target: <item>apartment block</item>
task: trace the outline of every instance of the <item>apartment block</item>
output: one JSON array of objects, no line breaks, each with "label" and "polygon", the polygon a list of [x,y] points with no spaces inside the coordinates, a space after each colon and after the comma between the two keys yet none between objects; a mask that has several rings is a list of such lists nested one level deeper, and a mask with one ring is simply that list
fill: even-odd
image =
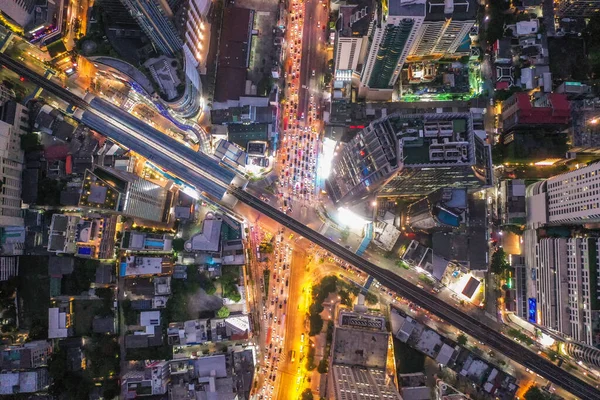
[{"label": "apartment block", "polygon": [[[469,41],[469,33],[476,21],[476,17],[478,4],[473,0],[426,0],[426,16],[424,21],[420,28],[409,55],[409,60],[422,60],[424,56],[429,60],[442,57],[455,55],[465,40]],[[460,53],[469,54],[469,47],[466,52]]]},{"label": "apartment block", "polygon": [[337,203],[350,203],[366,199],[371,196],[404,197],[416,197],[423,196],[443,187],[463,187],[476,190],[492,184],[491,154],[490,147],[474,134],[471,113],[440,113],[407,115],[395,114],[373,121],[347,143],[343,144],[332,164],[332,171],[326,185],[330,196]]},{"label": "apartment block", "polygon": [[2,183],[0,190],[0,227],[17,226],[23,226],[21,193],[22,187],[23,160],[24,154],[20,146],[20,137],[28,131],[29,115],[28,109],[24,106],[14,101],[10,100],[3,103],[0,107],[0,162],[2,167],[0,171],[0,179]]},{"label": "apartment block", "polygon": [[585,167],[561,174],[543,181],[538,182],[528,187],[526,200],[527,212],[527,223],[529,227],[536,228],[545,225],[576,224],[582,224],[596,222],[600,222],[600,163],[595,163]]},{"label": "apartment block", "polygon": [[405,61],[414,43],[426,15],[425,0],[390,0],[385,7],[381,6],[377,13],[377,18],[370,32],[368,45],[369,51],[366,62],[361,74],[361,87],[359,91],[359,96],[372,100],[389,100],[392,96],[392,90],[398,79]]},{"label": "apartment block", "polygon": [[121,0],[147,36],[161,53],[171,57],[177,55],[182,48],[183,43],[173,22],[173,12],[167,1],[155,0]]},{"label": "apartment block", "polygon": [[535,253],[535,264],[529,266],[533,271],[533,282],[536,290],[535,297],[530,300],[529,313],[534,315],[537,323],[575,341],[594,346],[600,343],[600,326],[598,294],[600,290],[598,279],[600,239],[596,238],[570,237],[568,238],[541,238],[532,246]]},{"label": "apartment block", "polygon": [[350,76],[354,73],[359,73],[362,69],[368,50],[369,34],[374,27],[375,3],[370,0],[358,0],[348,4],[340,5],[338,20],[336,24],[337,33],[334,48],[334,67],[336,80],[341,78]]}]

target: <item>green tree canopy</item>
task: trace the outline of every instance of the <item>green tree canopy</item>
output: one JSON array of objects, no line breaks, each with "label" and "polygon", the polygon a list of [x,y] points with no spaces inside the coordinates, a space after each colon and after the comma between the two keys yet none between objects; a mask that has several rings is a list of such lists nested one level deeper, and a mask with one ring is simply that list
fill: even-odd
[{"label": "green tree canopy", "polygon": [[466,335],[462,334],[461,334],[457,337],[457,341],[459,345],[463,346],[467,343],[467,339]]},{"label": "green tree canopy", "polygon": [[217,318],[226,318],[230,315],[230,311],[226,306],[222,306],[216,313]]},{"label": "green tree canopy", "polygon": [[301,397],[302,400],[313,400],[314,398],[312,392],[310,388],[307,388],[302,392]]},{"label": "green tree canopy", "polygon": [[524,396],[525,400],[550,400],[551,396],[550,395],[543,392],[539,387],[535,386],[531,386],[525,394]]},{"label": "green tree canopy", "polygon": [[500,274],[504,273],[510,266],[507,259],[506,254],[503,248],[499,248],[492,256],[491,261],[491,270],[493,273]]},{"label": "green tree canopy", "polygon": [[172,247],[175,252],[180,252],[184,251],[184,248],[185,240],[181,238],[174,238],[172,242]]}]

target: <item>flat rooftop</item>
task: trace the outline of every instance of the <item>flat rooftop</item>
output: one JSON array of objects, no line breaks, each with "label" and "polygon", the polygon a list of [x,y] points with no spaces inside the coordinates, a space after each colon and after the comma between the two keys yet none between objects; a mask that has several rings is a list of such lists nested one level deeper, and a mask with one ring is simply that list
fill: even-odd
[{"label": "flat rooftop", "polygon": [[353,365],[374,368],[380,368],[384,369],[386,365],[389,336],[387,332],[370,331],[350,328],[336,327],[334,335],[333,352],[333,363],[338,364]]}]

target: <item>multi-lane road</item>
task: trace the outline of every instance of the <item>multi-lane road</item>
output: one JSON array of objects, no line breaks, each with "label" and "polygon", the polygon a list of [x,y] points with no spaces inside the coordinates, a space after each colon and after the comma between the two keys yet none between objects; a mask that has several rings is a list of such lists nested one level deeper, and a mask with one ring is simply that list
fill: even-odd
[{"label": "multi-lane road", "polygon": [[[143,138],[152,128],[137,120],[134,127],[119,126],[122,132],[128,136],[129,145],[135,151],[152,154],[157,164],[168,161],[168,165],[162,165],[201,190],[207,179],[224,189],[240,201],[254,208],[261,213],[323,248],[340,258],[364,271],[395,292],[450,323],[466,333],[483,342],[582,399],[600,399],[600,391],[577,378],[545,359],[519,345],[483,323],[448,304],[430,293],[420,289],[392,272],[381,268],[357,255],[344,247],[332,241],[241,189],[231,185],[223,170],[214,175],[202,168],[202,162],[216,169],[218,165],[214,159],[208,160],[207,156],[196,152],[192,158],[180,156],[188,153],[190,149],[167,136],[149,143]],[[97,113],[87,102],[68,91],[36,74],[4,55],[0,55],[0,63],[20,74],[26,76],[40,86],[73,105]],[[125,119],[113,122],[124,126],[132,122]],[[102,115],[107,122],[112,120],[112,116]]]}]

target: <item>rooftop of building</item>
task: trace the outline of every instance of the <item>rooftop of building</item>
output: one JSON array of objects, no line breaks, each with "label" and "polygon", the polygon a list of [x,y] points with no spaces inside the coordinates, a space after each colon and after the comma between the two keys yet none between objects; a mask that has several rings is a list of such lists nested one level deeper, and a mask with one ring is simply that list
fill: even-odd
[{"label": "rooftop of building", "polygon": [[130,256],[123,259],[120,264],[120,276],[152,275],[162,274],[163,257],[142,257]]},{"label": "rooftop of building", "polygon": [[[3,372],[0,376],[0,395],[12,395],[20,393],[33,393],[43,388],[38,385],[38,375],[43,374],[47,375],[47,370],[43,369],[38,369],[38,370],[11,372]],[[45,381],[47,385],[47,379]]]},{"label": "rooftop of building", "polygon": [[246,148],[248,141],[268,141],[269,128],[268,124],[256,123],[250,124],[233,124],[228,126],[228,140],[243,148]]},{"label": "rooftop of building", "polygon": [[502,116],[505,121],[513,114],[513,105],[518,111],[518,120],[514,122],[520,124],[567,124],[570,119],[570,104],[566,94],[560,93],[549,93],[536,100],[532,100],[528,93],[524,92],[518,92],[502,103]]},{"label": "rooftop of building", "polygon": [[450,18],[454,21],[464,21],[475,20],[477,12],[478,5],[475,0],[426,0],[427,15],[425,19],[427,21],[445,21]]},{"label": "rooftop of building", "polygon": [[372,368],[385,368],[386,364],[389,337],[389,333],[382,331],[365,330],[361,329],[341,327],[336,327],[334,332],[333,353],[333,363],[338,364],[354,365]]},{"label": "rooftop of building", "polygon": [[426,14],[425,0],[392,0],[388,2],[388,16],[394,16],[409,17],[413,16],[418,17],[424,17]]},{"label": "rooftop of building", "polygon": [[215,216],[211,213],[206,215],[202,225],[202,231],[191,237],[185,244],[186,251],[194,251],[215,252],[219,250],[221,237],[222,219]]},{"label": "rooftop of building", "polygon": [[339,18],[337,22],[337,28],[341,37],[358,37],[366,36],[368,32],[368,29],[372,21],[375,8],[374,2],[371,0],[354,0],[340,6],[339,14]]}]

